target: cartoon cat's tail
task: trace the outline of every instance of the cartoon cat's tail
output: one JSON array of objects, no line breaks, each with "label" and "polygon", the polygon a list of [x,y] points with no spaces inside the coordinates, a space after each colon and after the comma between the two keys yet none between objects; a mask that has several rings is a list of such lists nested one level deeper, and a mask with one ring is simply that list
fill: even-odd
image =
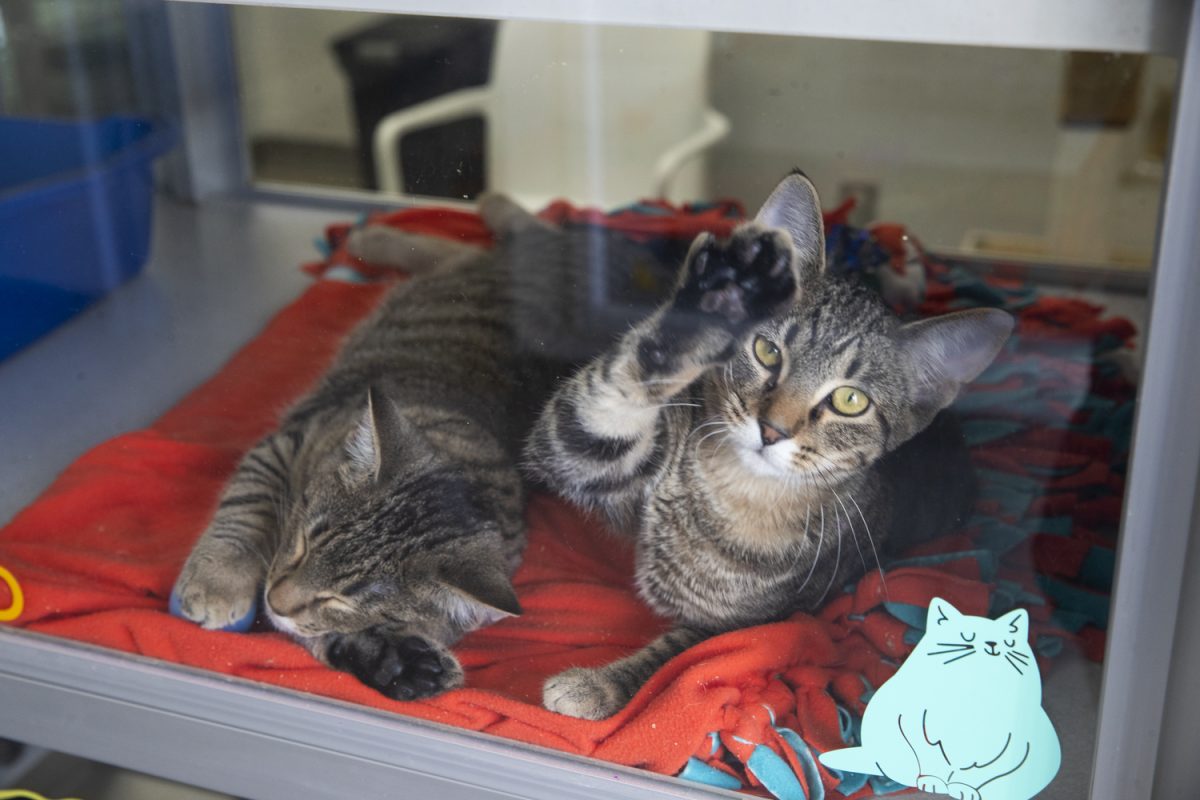
[{"label": "cartoon cat's tail", "polygon": [[852,747],[827,752],[820,755],[819,760],[825,767],[843,772],[850,772],[871,775],[884,775],[876,759],[871,756],[864,747]]}]

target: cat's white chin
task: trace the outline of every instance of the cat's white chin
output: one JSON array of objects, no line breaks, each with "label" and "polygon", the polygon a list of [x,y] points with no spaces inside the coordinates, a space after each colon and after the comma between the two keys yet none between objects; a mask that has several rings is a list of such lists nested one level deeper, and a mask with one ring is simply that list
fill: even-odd
[{"label": "cat's white chin", "polygon": [[301,635],[297,626],[290,618],[279,616],[272,612],[268,609],[268,617],[274,626],[281,631],[293,635]]},{"label": "cat's white chin", "polygon": [[270,621],[277,629],[292,636],[303,637],[313,635],[301,627],[291,618],[279,615],[270,607],[269,603],[264,602],[263,606]]},{"label": "cat's white chin", "polygon": [[779,463],[777,453],[770,448],[739,446],[735,447],[740,460],[744,467],[754,476],[781,479],[786,479],[792,476],[792,472],[783,464]]}]

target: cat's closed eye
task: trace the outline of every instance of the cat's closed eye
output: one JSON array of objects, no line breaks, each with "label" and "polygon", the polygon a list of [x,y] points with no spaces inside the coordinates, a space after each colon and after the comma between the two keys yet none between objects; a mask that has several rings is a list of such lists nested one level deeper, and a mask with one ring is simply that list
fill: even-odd
[{"label": "cat's closed eye", "polygon": [[295,537],[290,555],[290,559],[287,565],[287,569],[295,569],[306,559],[308,547],[307,538],[303,533],[298,533]]},{"label": "cat's closed eye", "polygon": [[326,594],[322,593],[316,597],[316,602],[324,608],[335,610],[350,611],[354,610],[354,606],[341,597],[336,595]]},{"label": "cat's closed eye", "polygon": [[1004,640],[1005,647],[1012,648],[1016,646],[1016,640]]},{"label": "cat's closed eye", "polygon": [[961,638],[966,642],[972,642],[976,639],[976,634],[972,633],[969,637],[966,633],[960,633]]}]

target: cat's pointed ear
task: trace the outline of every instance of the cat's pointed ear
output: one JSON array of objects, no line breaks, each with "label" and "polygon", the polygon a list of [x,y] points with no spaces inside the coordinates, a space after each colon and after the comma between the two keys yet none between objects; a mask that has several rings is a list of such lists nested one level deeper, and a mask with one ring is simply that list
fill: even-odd
[{"label": "cat's pointed ear", "polygon": [[773,191],[755,217],[755,221],[764,226],[785,230],[790,234],[801,269],[815,268],[823,271],[825,267],[825,236],[820,201],[814,185],[806,175],[798,170],[785,177]]},{"label": "cat's pointed ear", "polygon": [[926,625],[926,631],[934,630],[941,626],[954,626],[962,615],[954,606],[947,601],[939,597],[935,597],[929,602]]},{"label": "cat's pointed ear", "polygon": [[414,434],[413,427],[389,398],[376,387],[369,387],[366,408],[359,421],[346,443],[347,456],[351,473],[356,478],[368,478],[376,482],[387,480],[397,467],[406,446]]},{"label": "cat's pointed ear", "polygon": [[1005,637],[1014,637],[1021,641],[1028,641],[1029,629],[1029,619],[1028,612],[1024,609],[1017,609],[996,620],[997,624],[1003,626]]},{"label": "cat's pointed ear", "polygon": [[998,309],[972,309],[910,323],[900,328],[899,343],[907,354],[915,375],[915,405],[932,416],[953,402],[963,385],[973,380],[991,363],[1011,333],[1014,323],[1012,315]]},{"label": "cat's pointed ear", "polygon": [[445,566],[439,571],[439,580],[462,598],[505,616],[517,616],[523,613],[507,574],[497,562],[474,558],[466,558],[451,565]]}]

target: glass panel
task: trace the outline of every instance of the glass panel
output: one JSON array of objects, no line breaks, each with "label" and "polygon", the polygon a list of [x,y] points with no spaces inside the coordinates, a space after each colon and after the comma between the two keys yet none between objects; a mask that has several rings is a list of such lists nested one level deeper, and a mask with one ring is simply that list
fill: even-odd
[{"label": "glass panel", "polygon": [[145,113],[163,110],[151,108],[145,84],[147,76],[136,74],[128,37],[130,29],[145,23],[145,4],[125,3],[118,0],[26,2],[11,0],[3,4],[0,26],[0,114],[60,118],[99,117],[115,114]]},{"label": "glass panel", "polygon": [[[802,159],[833,201],[855,196],[854,222],[896,219],[921,228],[926,246],[965,257],[1145,271],[1150,261],[1177,69],[1174,60],[1163,56],[849,41],[720,33],[701,47],[711,51],[711,68],[692,75],[711,106],[731,120],[731,131],[696,169],[703,175],[667,192],[676,199],[752,196],[778,172],[777,162]],[[500,29],[491,21],[283,9],[235,8],[244,125],[255,180],[373,190],[382,185],[372,146],[378,123],[389,114],[427,105],[433,98],[487,84],[488,60]],[[394,144],[408,194],[471,198],[487,185],[485,119],[480,113],[453,112],[445,119],[407,127]],[[641,118],[630,109],[617,127],[563,143],[568,163],[588,163],[588,148],[635,136]],[[599,49],[604,41],[638,38],[626,28],[597,28],[592,30],[592,61],[600,71],[621,69],[622,44],[609,54]],[[538,66],[571,74],[556,52],[575,45],[567,31],[548,24],[513,23],[546,30],[552,41]],[[491,154],[501,175],[521,170],[522,151],[518,148]],[[597,183],[621,180],[608,161],[577,200],[590,200]],[[627,196],[653,197],[660,187],[643,171],[644,180],[628,187]],[[678,42],[657,43],[659,59],[695,46],[683,35]],[[611,94],[591,100],[618,116]]]},{"label": "glass panel", "polygon": [[[0,468],[9,499],[0,508],[0,611],[24,628],[712,785],[789,798],[917,788],[986,798],[988,785],[1056,799],[1086,796],[1133,413],[1143,357],[1148,282],[1177,64],[1164,56],[987,48],[251,7],[229,9],[244,145],[254,184],[286,189],[303,204],[228,196],[188,205],[153,187],[151,164],[170,145],[138,55],[162,49],[162,27],[130,23],[126,3],[0,4],[0,126],[0,252],[0,279],[66,292],[72,305],[0,355],[0,437],[18,457]],[[73,126],[60,142],[43,127],[51,116]],[[94,269],[76,270],[81,254],[101,254]],[[61,220],[83,220],[84,232],[61,233]],[[76,195],[67,209],[38,204]]]}]

